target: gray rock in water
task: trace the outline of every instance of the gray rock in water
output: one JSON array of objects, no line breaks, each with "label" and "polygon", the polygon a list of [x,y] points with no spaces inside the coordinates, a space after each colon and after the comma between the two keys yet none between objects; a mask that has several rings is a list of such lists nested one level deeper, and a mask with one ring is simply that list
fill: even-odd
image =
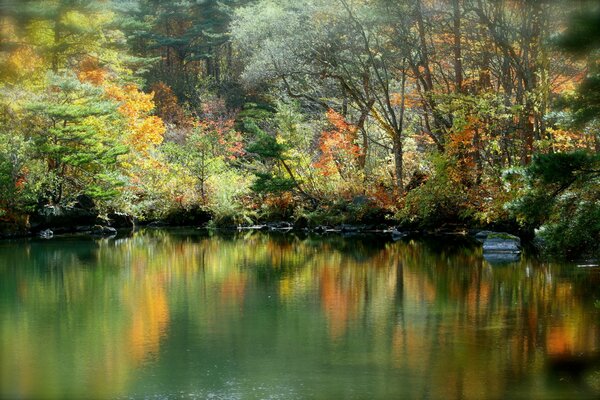
[{"label": "gray rock in water", "polygon": [[267,224],[268,229],[271,231],[288,231],[292,229],[293,229],[293,225],[290,223],[285,221],[281,221],[279,222],[271,222]]},{"label": "gray rock in water", "polygon": [[115,228],[103,226],[101,225],[94,225],[91,230],[91,234],[97,236],[113,236],[117,234],[117,230]]},{"label": "gray rock in water", "polygon": [[484,259],[491,264],[495,265],[502,264],[506,264],[520,261],[520,253],[491,253],[484,253]]},{"label": "gray rock in water", "polygon": [[492,233],[487,235],[487,237],[483,243],[483,248],[484,254],[489,253],[498,253],[519,254],[521,251],[521,244],[520,239],[516,236],[504,233]]},{"label": "gray rock in water", "polygon": [[49,229],[45,229],[47,230],[40,231],[38,234],[39,237],[45,239],[51,239],[54,235],[53,231]]},{"label": "gray rock in water", "polygon": [[394,228],[391,232],[392,234],[392,238],[395,242],[396,241],[400,240],[408,236],[408,233],[406,232],[400,231]]}]

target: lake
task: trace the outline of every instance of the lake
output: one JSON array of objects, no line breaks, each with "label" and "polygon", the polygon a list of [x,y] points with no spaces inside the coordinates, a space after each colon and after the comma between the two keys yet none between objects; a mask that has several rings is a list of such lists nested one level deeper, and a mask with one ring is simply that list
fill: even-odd
[{"label": "lake", "polygon": [[159,230],[148,229],[112,239],[95,239],[77,236],[0,242],[0,398],[117,399],[141,398],[154,399],[478,399],[486,398],[567,399],[600,397],[600,269],[573,264],[544,262],[526,254],[517,262],[491,265],[484,259],[480,245],[451,236],[394,242],[387,237],[364,237],[271,235],[255,232],[219,235],[191,229]]}]

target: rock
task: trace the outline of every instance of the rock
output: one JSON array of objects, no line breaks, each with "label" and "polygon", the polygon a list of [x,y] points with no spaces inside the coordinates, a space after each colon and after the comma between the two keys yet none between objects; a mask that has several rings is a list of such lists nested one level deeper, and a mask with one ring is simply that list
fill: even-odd
[{"label": "rock", "polygon": [[267,224],[268,229],[271,231],[288,231],[293,229],[293,225],[288,222],[282,221],[280,222],[272,222]]},{"label": "rock", "polygon": [[[203,226],[209,222],[212,218],[211,214],[206,210],[199,206],[196,206],[188,209],[184,208],[178,208],[170,210],[164,218],[164,222],[171,226]],[[222,226],[231,225],[235,225],[233,221],[222,220]]]},{"label": "rock", "polygon": [[400,240],[408,236],[408,234],[409,233],[400,231],[395,228],[391,230],[392,238],[395,241]]},{"label": "rock", "polygon": [[38,234],[39,237],[45,239],[51,239],[54,235],[53,231],[49,229],[45,229],[47,230],[40,231]]},{"label": "rock", "polygon": [[101,225],[94,225],[91,230],[91,234],[95,236],[113,236],[117,234],[117,230],[115,228],[103,226]]},{"label": "rock", "polygon": [[476,240],[482,243],[486,240],[489,235],[494,233],[493,231],[485,230],[476,232],[474,236]]},{"label": "rock", "polygon": [[295,220],[293,225],[297,228],[301,229],[308,228],[309,224],[309,222],[305,215],[304,217],[303,215],[301,216]]},{"label": "rock", "polygon": [[114,212],[107,215],[109,225],[114,228],[121,228],[134,229],[135,226],[134,219],[132,216],[125,213],[118,212]]},{"label": "rock", "polygon": [[261,231],[265,231],[269,230],[269,226],[265,224],[260,224],[260,225],[240,226],[237,227],[238,230],[250,230]]},{"label": "rock", "polygon": [[384,232],[388,232],[390,231],[390,227],[388,225],[384,224],[379,224],[375,226],[374,225],[373,230],[376,231]]},{"label": "rock", "polygon": [[349,225],[345,224],[341,226],[340,229],[342,233],[356,233],[362,231],[361,227],[354,225]]},{"label": "rock", "polygon": [[44,207],[39,210],[30,217],[30,223],[33,230],[40,231],[46,229],[50,229],[55,232],[59,232],[75,231],[77,226],[92,226],[96,223],[97,215],[96,211],[73,206],[45,205]]},{"label": "rock", "polygon": [[489,233],[483,243],[483,248],[484,254],[489,253],[498,253],[519,254],[521,251],[521,244],[520,239],[516,236],[505,233]]}]

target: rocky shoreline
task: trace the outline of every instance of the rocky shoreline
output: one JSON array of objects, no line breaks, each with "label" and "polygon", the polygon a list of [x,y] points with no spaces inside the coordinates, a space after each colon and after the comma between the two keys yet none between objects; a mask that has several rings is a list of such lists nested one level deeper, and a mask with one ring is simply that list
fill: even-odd
[{"label": "rocky shoreline", "polygon": [[[82,234],[94,237],[114,237],[121,231],[134,231],[139,225],[151,228],[172,227],[205,227],[210,219],[209,214],[194,212],[187,214],[176,214],[165,220],[141,223],[126,213],[114,212],[101,216],[92,199],[86,196],[79,196],[76,202],[68,206],[56,205],[45,205],[32,215],[22,221],[10,223],[0,222],[0,239],[35,237],[50,239],[63,234]],[[256,231],[277,233],[300,232],[321,235],[340,235],[346,237],[365,235],[384,235],[394,240],[435,235],[459,235],[473,238],[482,244],[485,258],[491,261],[499,262],[519,260],[521,252],[521,238],[507,233],[484,230],[470,229],[464,226],[447,226],[428,231],[407,229],[387,223],[323,225],[307,226],[307,224],[278,221],[249,225],[226,226],[217,228],[226,231]]]}]

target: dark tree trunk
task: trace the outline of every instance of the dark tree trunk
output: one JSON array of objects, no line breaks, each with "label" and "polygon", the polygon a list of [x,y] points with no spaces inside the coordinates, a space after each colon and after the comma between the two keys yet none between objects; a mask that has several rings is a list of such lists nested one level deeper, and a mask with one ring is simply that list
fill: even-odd
[{"label": "dark tree trunk", "polygon": [[454,55],[455,89],[456,92],[461,92],[462,90],[463,71],[462,62],[462,54],[461,31],[461,14],[459,0],[453,0],[453,28],[454,44],[453,49]]}]

